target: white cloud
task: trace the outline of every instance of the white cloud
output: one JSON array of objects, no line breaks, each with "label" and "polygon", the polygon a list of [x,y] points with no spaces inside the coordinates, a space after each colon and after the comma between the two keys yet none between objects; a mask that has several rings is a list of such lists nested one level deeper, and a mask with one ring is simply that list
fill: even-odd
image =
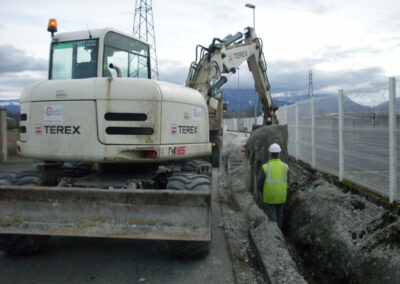
[{"label": "white cloud", "polygon": [[0,70],[0,74],[8,73],[12,73],[26,71],[46,71],[48,64],[47,60],[40,58],[35,58],[27,54],[25,50],[20,49],[16,48],[12,45],[0,45],[0,63],[1,61]]},{"label": "white cloud", "polygon": [[[264,51],[269,67],[268,74],[274,91],[280,93],[290,92],[299,93],[306,91],[308,70],[314,69],[316,90],[334,92],[337,87],[346,87],[353,91],[365,92],[377,97],[373,93],[385,91],[386,85],[377,82],[388,80],[384,77],[399,74],[396,58],[400,58],[400,39],[397,33],[400,27],[400,7],[396,1],[370,0],[367,6],[364,1],[332,0],[319,1],[309,0],[255,0],[250,2],[256,5],[256,32],[264,40]],[[75,0],[64,2],[45,0],[32,2],[27,0],[13,1],[0,0],[0,45],[13,45],[24,56],[35,59],[26,63],[26,70],[32,70],[32,64],[43,67],[47,60],[50,37],[46,30],[47,22],[50,17],[57,18],[60,32],[90,28],[112,27],[127,33],[132,33],[133,18],[135,1],[127,0],[112,1],[100,0],[79,1]],[[207,46],[215,36],[222,38],[228,34],[233,34],[252,24],[252,10],[244,7],[245,1],[222,0],[218,1],[207,0],[203,1],[191,0],[183,1],[173,0],[167,1],[153,0],[154,21],[160,74],[161,79],[177,83],[184,83],[189,66],[195,55],[195,45],[200,44]],[[42,76],[29,75],[27,80],[21,75],[21,82],[17,84],[18,78],[1,78],[0,83],[0,96],[7,96],[6,91],[13,95],[21,90],[26,82]],[[239,84],[243,87],[252,88],[254,84],[245,64],[241,67]],[[237,74],[230,76],[228,86],[237,87]],[[362,70],[376,71],[367,76]],[[361,84],[361,80],[368,80],[365,84]],[[349,83],[349,78],[355,82]]]},{"label": "white cloud", "polygon": [[20,95],[23,88],[33,83],[47,78],[47,72],[43,71],[37,72],[39,71],[22,71],[24,72],[8,73],[0,75],[0,99],[17,99]]}]

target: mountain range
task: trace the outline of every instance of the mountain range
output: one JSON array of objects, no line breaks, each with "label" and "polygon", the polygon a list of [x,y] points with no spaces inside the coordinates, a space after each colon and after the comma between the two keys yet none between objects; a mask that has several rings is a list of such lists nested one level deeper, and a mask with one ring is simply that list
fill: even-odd
[{"label": "mountain range", "polygon": [[8,113],[18,114],[19,112],[19,101],[18,99],[14,99],[12,100],[0,100],[0,109],[6,109]]},{"label": "mountain range", "polygon": [[[389,102],[387,101],[385,102],[380,104],[374,107],[374,109],[379,110],[388,110],[389,106]],[[396,109],[400,109],[400,98],[396,98]]]},{"label": "mountain range", "polygon": [[[222,89],[224,97],[224,101],[228,103],[228,110],[230,111],[238,109],[242,111],[252,108],[254,97],[255,91],[250,89]],[[336,97],[330,97],[325,94],[316,94],[315,97],[317,99],[315,104],[316,106],[316,111],[333,112],[338,112],[338,105]],[[288,95],[276,97],[273,96],[273,103],[277,104],[280,107],[287,105],[291,105],[299,102],[309,100],[308,93],[303,95]],[[370,111],[374,109],[370,107],[361,105],[353,101],[348,97],[344,95],[344,107],[345,111],[357,112]],[[258,94],[257,96],[257,102],[258,100]],[[327,99],[321,99],[325,97]]]},{"label": "mountain range", "polygon": [[[253,104],[255,91],[252,89],[239,89],[223,88],[222,90],[224,98],[224,102],[228,103],[228,111],[236,111],[239,107],[239,111],[243,111],[253,109]],[[377,110],[388,110],[389,101],[380,104],[374,107],[363,106],[353,101],[345,95],[344,98],[344,105],[345,111],[358,112]],[[291,105],[303,101],[310,99],[307,93],[302,95],[288,95],[276,97],[273,96],[273,102],[280,107],[287,105]],[[322,99],[316,101],[316,111],[331,112],[338,112],[337,101],[335,97],[333,98]],[[19,110],[19,99],[14,99],[12,100],[0,100],[0,108],[5,108],[9,113],[18,114]],[[318,98],[329,97],[325,94],[316,94],[315,97]],[[400,98],[396,99],[397,109],[400,110]],[[258,103],[258,94],[256,97]]]}]

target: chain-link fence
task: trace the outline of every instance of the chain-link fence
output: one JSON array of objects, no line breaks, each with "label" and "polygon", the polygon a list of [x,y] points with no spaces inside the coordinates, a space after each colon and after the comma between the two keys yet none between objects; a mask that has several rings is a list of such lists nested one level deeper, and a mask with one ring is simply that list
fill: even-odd
[{"label": "chain-link fence", "polygon": [[[372,191],[390,199],[390,201],[400,200],[400,157],[399,153],[400,149],[400,111],[395,109],[395,81],[392,77],[388,88],[394,87],[389,93],[391,93],[391,100],[387,107],[376,110],[358,105],[347,96],[341,92],[337,95],[311,99],[307,101],[299,102],[294,105],[282,107],[278,110],[277,115],[280,124],[287,124],[289,133],[288,148],[289,154],[297,159],[309,164],[316,169],[338,176],[340,180],[346,179],[367,188]],[[254,118],[246,118],[241,120],[233,119],[224,120],[224,124],[231,130],[240,130],[245,124],[251,131],[251,126],[254,122]],[[260,116],[259,121],[263,121]]]}]

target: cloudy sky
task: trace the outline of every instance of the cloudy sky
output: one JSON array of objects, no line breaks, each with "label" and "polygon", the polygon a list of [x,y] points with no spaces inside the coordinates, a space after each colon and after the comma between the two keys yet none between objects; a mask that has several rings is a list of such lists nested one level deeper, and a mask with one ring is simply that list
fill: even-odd
[{"label": "cloudy sky", "polygon": [[[312,68],[314,80],[314,93],[334,94],[341,88],[356,101],[366,105],[374,105],[387,100],[387,82],[389,76],[395,76],[400,81],[400,0],[324,0],[248,0],[256,6],[256,32],[264,41],[264,51],[268,66],[268,74],[274,95],[279,96],[286,94],[294,95],[308,93],[308,71]],[[127,33],[132,33],[135,0],[89,0],[83,1],[71,0],[67,1],[49,0],[0,0],[0,99],[18,98],[22,89],[30,83],[46,78],[50,37],[46,30],[49,17],[57,18],[59,32],[107,27],[112,27]],[[213,37],[222,38],[228,34],[233,34],[252,24],[252,10],[245,7],[246,1],[236,0],[184,0],[153,0],[153,9],[160,79],[180,84],[184,83],[189,66],[195,55],[194,49],[197,44],[209,45]],[[241,88],[253,88],[253,81],[245,63],[240,70],[239,83]],[[238,82],[238,75],[231,75],[227,86],[236,87]]]}]

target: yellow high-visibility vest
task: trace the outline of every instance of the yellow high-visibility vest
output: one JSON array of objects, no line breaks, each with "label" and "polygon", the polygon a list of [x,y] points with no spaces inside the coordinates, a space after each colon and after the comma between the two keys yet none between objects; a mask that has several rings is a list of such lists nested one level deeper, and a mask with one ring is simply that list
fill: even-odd
[{"label": "yellow high-visibility vest", "polygon": [[263,197],[264,203],[271,204],[282,204],[286,202],[287,190],[287,177],[289,169],[288,165],[284,163],[279,159],[271,159],[270,161],[262,166],[265,174],[265,179],[263,189]]}]

